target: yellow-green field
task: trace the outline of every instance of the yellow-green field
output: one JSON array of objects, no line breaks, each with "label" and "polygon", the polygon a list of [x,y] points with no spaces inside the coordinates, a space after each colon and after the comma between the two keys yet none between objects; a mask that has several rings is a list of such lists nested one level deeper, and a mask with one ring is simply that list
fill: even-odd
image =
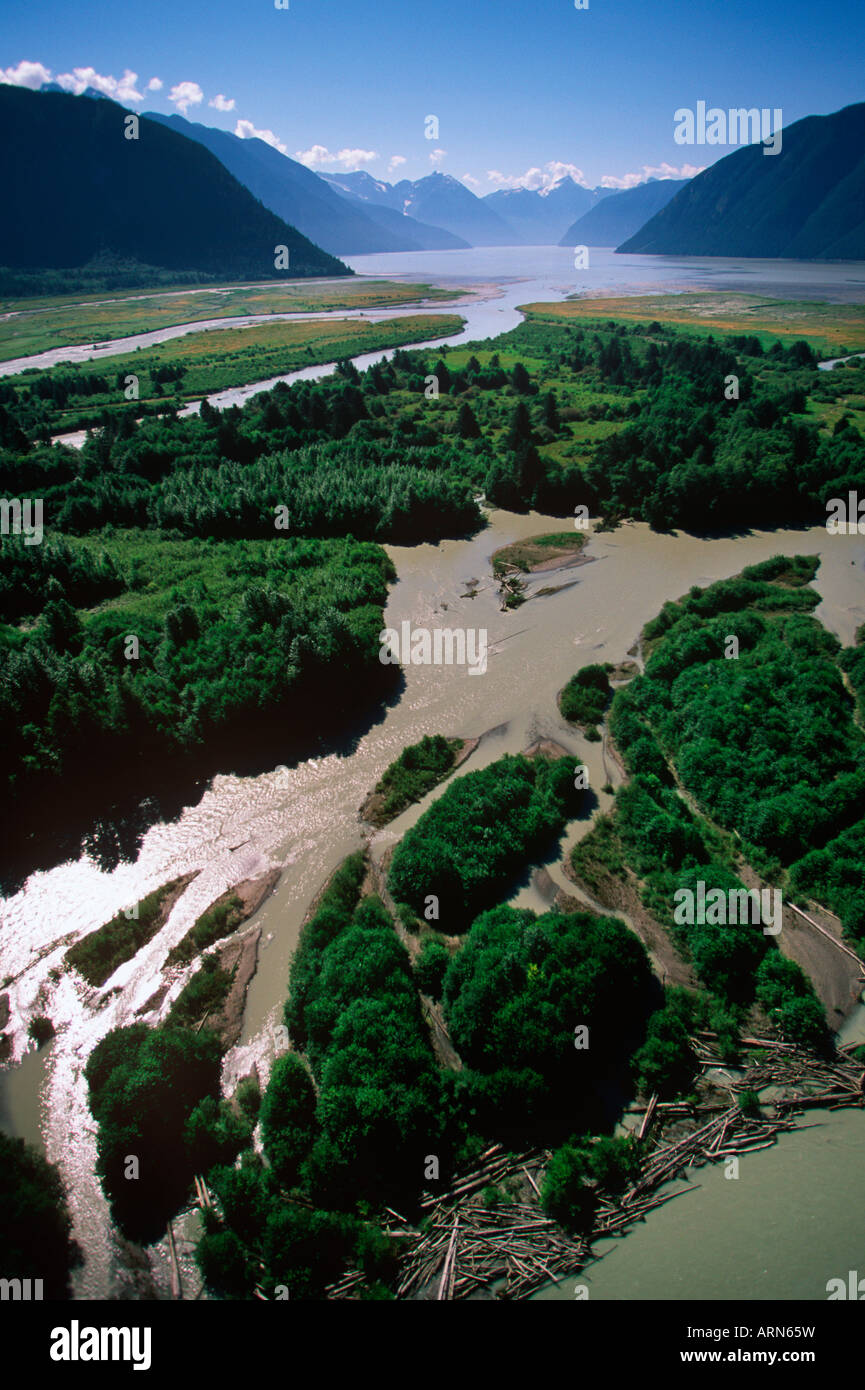
[{"label": "yellow-green field", "polygon": [[447,301],[460,296],[461,291],[440,289],[423,283],[405,284],[359,278],[255,285],[230,285],[226,287],[147,292],[138,291],[26,300],[0,300],[0,343],[0,360],[33,354],[60,346],[98,343],[187,322],[252,314],[364,309],[425,301]]},{"label": "yellow-green field", "polygon": [[829,304],[824,302],[792,301],[721,291],[707,291],[674,295],[659,295],[569,300],[555,304],[537,303],[519,306],[529,315],[548,322],[608,319],[648,323],[652,321],[674,323],[708,333],[749,333],[761,338],[801,338],[807,340],[817,352],[829,356],[865,350],[865,306]]},{"label": "yellow-green field", "polygon": [[[321,363],[458,333],[464,321],[455,314],[419,314],[373,322],[358,320],[285,321],[236,329],[210,329],[152,347],[111,357],[92,364],[92,370],[108,378],[113,386],[108,395],[97,395],[57,415],[60,431],[78,427],[81,411],[92,414],[104,405],[118,405],[118,393],[113,383],[130,372],[139,378],[140,395],[129,409],[134,410],[148,400],[190,400],[211,393],[256,382]],[[168,384],[158,394],[149,373],[168,363],[186,368],[181,382]],[[31,386],[37,376],[10,379]],[[86,363],[76,370],[89,371],[91,364]]]}]

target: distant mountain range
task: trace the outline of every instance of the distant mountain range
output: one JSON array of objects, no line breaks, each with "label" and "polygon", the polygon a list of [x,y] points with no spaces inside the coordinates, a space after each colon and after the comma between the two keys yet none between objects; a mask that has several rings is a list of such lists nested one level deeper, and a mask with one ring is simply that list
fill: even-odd
[{"label": "distant mountain range", "polygon": [[36,92],[0,83],[0,176],[6,199],[0,228],[0,265],[17,274],[85,269],[113,260],[162,272],[238,279],[278,277],[274,248],[284,244],[290,251],[289,277],[350,274],[334,253],[349,255],[504,245],[611,245],[623,252],[656,254],[865,259],[865,102],[827,116],[807,117],[784,130],[780,154],[765,154],[761,144],[739,148],[690,181],[654,180],[621,192],[584,186],[567,177],[542,190],[500,190],[479,199],[463,182],[441,172],[392,184],[363,172],[320,175],[259,139],[246,139],[175,116],[142,115],[138,141],[123,138],[128,111],[92,88],[80,98],[52,88]]},{"label": "distant mountain range", "polygon": [[[394,185],[375,179],[364,170],[341,175],[323,174],[318,177],[338,196],[361,208],[366,218],[400,241],[399,249],[408,251],[466,248],[469,243],[442,227],[430,225],[408,215],[403,206],[405,199],[398,194]],[[376,250],[391,249],[380,244]]]},{"label": "distant mountain range", "polygon": [[394,186],[394,191],[405,211],[421,220],[440,226],[474,246],[512,245],[520,242],[513,229],[485,199],[479,199],[459,180],[449,175],[436,172],[417,181],[404,180]]},{"label": "distant mountain range", "polygon": [[[415,181],[405,179],[392,184],[361,171],[343,174],[317,173],[258,138],[245,138],[173,115],[150,112],[144,117],[207,149],[261,204],[329,254],[345,255],[430,250],[464,249],[470,246],[559,244],[572,222],[617,194],[606,188],[588,189],[567,175],[548,188],[499,190],[480,198],[454,177],[437,172]],[[83,96],[107,101],[103,94],[89,87]],[[637,221],[622,227],[622,237],[641,224]],[[60,92],[55,84],[46,84],[41,91]],[[658,204],[646,207],[648,217]]]},{"label": "distant mountain range", "polygon": [[865,103],[855,104],[830,115],[806,117],[783,130],[780,154],[765,154],[762,144],[748,145],[728,155],[691,180],[670,202],[618,248],[621,252],[686,255],[818,259],[865,259]]},{"label": "distant mountain range", "polygon": [[379,209],[366,211],[361,200],[349,196],[344,188],[336,188],[303,165],[258,138],[241,138],[231,133],[191,122],[181,117],[148,113],[148,118],[159,122],[210,150],[237,179],[266,206],[328,252],[355,255],[379,252],[396,252],[465,246],[464,242],[434,228],[426,228],[407,217],[378,216]]},{"label": "distant mountain range", "polygon": [[562,238],[569,224],[587,212],[614,191],[602,188],[590,189],[576,183],[571,177],[564,177],[545,190],[514,189],[497,191],[485,196],[483,202],[490,207],[514,229],[518,243],[540,245],[562,244]]},{"label": "distant mountain range", "polygon": [[593,207],[569,227],[559,245],[581,245],[597,247],[617,247],[622,241],[635,233],[685,186],[689,180],[651,180],[647,183],[619,192],[615,192]]},{"label": "distant mountain range", "polygon": [[611,194],[612,190],[586,188],[567,176],[545,190],[514,189],[497,191],[479,198],[460,181],[438,172],[417,181],[405,180],[392,184],[374,178],[365,171],[347,174],[325,174],[321,177],[334,188],[362,203],[370,214],[410,215],[448,231],[459,245],[557,245],[568,223]]},{"label": "distant mountain range", "polygon": [[[350,270],[256,200],[211,152],[161,123],[140,116],[137,140],[124,138],[128,112],[109,99],[89,100],[58,92],[37,92],[5,84],[0,85],[0,184],[4,191],[4,214],[0,222],[0,265],[17,270],[75,269],[107,257],[174,272],[195,272],[232,279],[346,275]],[[286,272],[275,269],[276,247],[287,246],[290,266]]]}]

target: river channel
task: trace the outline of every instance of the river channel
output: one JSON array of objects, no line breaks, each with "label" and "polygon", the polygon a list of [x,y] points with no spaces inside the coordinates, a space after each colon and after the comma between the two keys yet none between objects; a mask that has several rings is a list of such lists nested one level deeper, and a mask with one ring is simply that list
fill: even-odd
[{"label": "river channel", "polygon": [[[489,560],[501,545],[563,524],[559,518],[492,511],[487,527],[471,539],[410,547],[388,546],[399,576],[390,593],[385,623],[487,629],[490,653],[485,675],[469,677],[465,668],[409,666],[400,699],[363,730],[351,752],[317,757],[248,778],[227,772],[189,790],[189,802],[174,820],[150,826],[134,859],[107,872],[86,854],[34,875],[2,907],[0,978],[10,977],[15,1066],[0,1072],[0,1126],[39,1144],[61,1169],[85,1262],[75,1277],[76,1297],[112,1298],[123,1292],[127,1261],[118,1245],[95,1173],[95,1128],[87,1106],[83,1067],[93,1046],[110,1029],[130,1022],[159,984],[165,955],[209,903],[230,885],[277,865],[283,870],[279,885],[255,918],[263,929],[258,971],[249,989],[243,1035],[224,1062],[225,1091],[255,1062],[263,1079],[281,1042],[279,1027],[291,956],[308,903],[340,859],[364,842],[357,808],[383,771],[406,745],[429,733],[481,738],[463,770],[470,771],[544,736],[556,739],[586,762],[595,789],[605,781],[599,745],[587,743],[561,722],[555,695],[577,668],[592,661],[620,661],[632,650],[641,628],[667,600],[778,552],[820,554],[818,617],[846,644],[865,619],[865,537],[829,537],[823,527],[704,540],[679,534],[661,535],[636,522],[589,537],[586,565],[529,581],[529,601],[514,612],[502,612]],[[823,1129],[783,1138],[778,1150],[746,1158],[738,1184],[704,1170],[700,1190],[660,1210],[592,1270],[592,1296],[717,1298],[729,1287],[742,1297],[824,1297],[818,1282],[853,1267],[852,1230],[862,1250],[861,1177],[865,1115],[845,1112],[826,1116]],[[73,937],[91,931],[162,883],[190,870],[198,871],[161,932],[99,990],[87,990],[69,974],[50,978]],[[791,1283],[774,1263],[760,1280],[752,1272],[772,1243],[804,1261],[820,1238],[827,1244],[825,1260],[809,1283]],[[58,1036],[41,1055],[28,1050],[26,1025],[35,1011],[50,1015]],[[423,810],[436,793],[374,837],[373,852],[379,856]],[[499,300],[536,298],[524,285],[500,286]],[[559,298],[574,285],[541,277],[546,298]],[[164,1260],[158,1247],[151,1258],[157,1286],[164,1287]],[[828,1184],[832,1188],[831,1220],[814,1195]],[[685,1249],[694,1251],[684,1285],[677,1271]],[[151,1021],[163,1016],[187,977],[178,982]],[[490,295],[483,314],[512,311]],[[725,1234],[734,1209],[739,1240],[732,1245]],[[575,822],[565,832],[563,848],[586,828]],[[784,1211],[770,1206],[779,1183],[784,1185]],[[528,886],[519,900],[535,905]],[[552,1293],[573,1298],[572,1286]]]}]

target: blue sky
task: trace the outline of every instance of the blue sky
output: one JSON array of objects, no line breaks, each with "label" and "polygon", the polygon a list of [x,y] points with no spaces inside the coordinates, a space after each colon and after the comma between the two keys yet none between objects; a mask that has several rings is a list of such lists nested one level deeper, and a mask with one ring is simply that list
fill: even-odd
[{"label": "blue sky", "polygon": [[[283,11],[268,0],[141,0],[133,4],[40,0],[4,13],[0,26],[0,68],[14,80],[37,86],[44,70],[70,88],[88,78],[134,109],[183,112],[188,118],[243,134],[259,133],[322,173],[362,167],[378,178],[421,177],[436,168],[467,181],[481,195],[503,185],[541,186],[569,167],[587,185],[633,183],[652,173],[700,167],[729,152],[727,147],[682,147],[673,140],[674,112],[704,99],[710,106],[782,108],[784,124],[864,99],[865,6],[861,0],[787,0],[787,4],[730,0],[589,0],[588,10],[575,10],[573,0],[295,0]],[[424,121],[438,116],[438,138],[426,139]]]}]

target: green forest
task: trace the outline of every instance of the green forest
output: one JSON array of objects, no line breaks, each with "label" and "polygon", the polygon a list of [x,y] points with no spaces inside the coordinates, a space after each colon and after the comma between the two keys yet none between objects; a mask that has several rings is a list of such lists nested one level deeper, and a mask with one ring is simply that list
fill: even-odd
[{"label": "green forest", "polygon": [[[0,1266],[3,1279],[42,1280],[42,1297],[47,1300],[62,1300],[70,1297],[70,1275],[80,1261],[80,1251],[71,1237],[71,1221],[64,1189],[57,1169],[29,1144],[0,1132]],[[31,1282],[31,1298],[38,1297]]]},{"label": "green forest", "polygon": [[[860,950],[865,944],[865,890],[862,885],[861,850],[865,833],[865,740],[844,675],[861,699],[862,645],[847,650],[811,615],[820,597],[808,583],[818,569],[816,556],[779,557],[745,569],[739,577],[692,592],[677,604],[668,604],[643,634],[653,646],[644,674],[616,696],[610,727],[632,771],[647,772],[669,762],[686,790],[714,822],[735,836],[744,857],[767,877],[788,886],[792,894],[811,895],[840,915],[846,931]],[[728,635],[738,638],[738,658],[724,657]]]},{"label": "green forest", "polygon": [[[839,408],[859,387],[865,368],[822,374],[809,344],[732,334],[719,338],[657,323],[550,323],[538,314],[492,344],[431,354],[401,350],[362,373],[345,360],[331,379],[282,385],[222,414],[205,403],[198,417],[180,419],[172,402],[135,423],[142,403],[124,400],[123,380],[84,365],[0,382],[0,492],[43,499],[45,538],[40,546],[4,534],[0,550],[0,705],[9,733],[5,803],[23,826],[50,794],[52,807],[81,794],[96,802],[110,766],[138,779],[207,744],[223,767],[230,766],[239,730],[254,718],[282,716],[283,725],[350,687],[368,708],[383,692],[374,643],[392,567],[375,542],[412,543],[468,534],[484,525],[478,497],[494,505],[570,516],[580,504],[612,523],[627,516],[698,532],[825,520],[827,499],[856,487],[865,456],[857,413]],[[81,451],[47,443],[60,417],[112,397]],[[152,386],[171,390],[184,370],[168,358]],[[92,786],[92,749],[101,749],[103,773]],[[725,379],[737,375],[739,399],[725,400]]]},{"label": "green forest", "polygon": [[574,790],[576,759],[566,757],[553,761],[507,756],[490,767],[466,774],[454,781],[401,840],[393,855],[387,884],[394,899],[420,918],[429,895],[436,897],[440,919],[452,933],[465,931],[478,911],[496,901],[503,889],[524,871],[526,865],[543,856],[580,805],[581,795]]},{"label": "green forest", "polygon": [[[644,632],[646,670],[613,695],[606,667],[584,667],[562,691],[560,713],[593,738],[605,720],[630,776],[570,858],[574,874],[591,888],[605,875],[634,875],[645,905],[693,966],[700,992],[661,988],[640,940],[619,918],[554,905],[538,915],[509,902],[533,867],[559,858],[562,830],[590,807],[573,758],[510,757],[453,779],[395,847],[379,897],[369,891],[363,854],[345,860],[318,900],[293,957],[284,1016],[291,1048],[276,1060],[264,1090],[220,1094],[221,1042],[205,1025],[231,982],[212,954],[199,962],[160,1026],[113,1029],[93,1051],[86,1069],[102,1182],[121,1233],[144,1244],[160,1238],[201,1173],[218,1199],[196,1252],[208,1289],[219,1295],[316,1298],[351,1263],[365,1272],[367,1297],[390,1298],[398,1251],[377,1220],[386,1205],[418,1218],[421,1190],[440,1191],[494,1141],[555,1147],[542,1202],[571,1229],[585,1229],[597,1191],[612,1191],[636,1172],[634,1147],[609,1138],[625,1104],[639,1091],[673,1097],[690,1094],[698,1071],[689,1036],[708,1027],[731,1060],[748,1020],[818,1052],[832,1049],[824,1010],[802,970],[754,927],[676,927],[672,895],[698,881],[738,889],[749,866],[803,902],[811,895],[841,915],[851,942],[865,942],[865,771],[861,717],[865,702],[865,640],[846,650],[815,620],[814,557],[773,560],[667,605]],[[1,490],[44,499],[46,536],[41,546],[5,535],[0,546],[0,705],[7,727],[5,808],[16,825],[111,798],[93,762],[146,791],[154,768],[191,766],[206,751],[230,768],[251,725],[293,744],[342,729],[395,692],[397,677],[377,660],[383,611],[395,572],[382,543],[411,544],[476,533],[486,504],[570,517],[583,504],[610,526],[627,517],[699,533],[825,520],[825,499],[855,488],[863,466],[863,437],[840,399],[860,389],[861,369],[821,374],[809,345],[601,320],[564,327],[535,317],[493,343],[436,353],[403,351],[361,373],[345,360],[331,379],[278,386],[238,409],[178,419],[174,399],[139,422],[118,381],[81,369],[0,383]],[[71,948],[67,959],[92,984],[101,984],[155,932],[166,887]],[[436,736],[402,753],[376,788],[394,815],[451,772],[455,741]],[[186,966],[231,928],[232,902],[201,916],[171,961]],[[80,453],[48,443],[60,415],[97,401],[100,418]],[[56,1265],[62,1267],[62,1194],[42,1170],[32,1196],[58,1213]],[[447,1065],[429,1021],[432,1003],[462,1066]],[[724,398],[728,376],[738,376],[739,399]],[[169,360],[161,388],[182,380]],[[258,1117],[263,1158],[252,1144]]]},{"label": "green forest", "polygon": [[[672,917],[674,891],[697,884],[740,889],[748,861],[790,885],[809,857],[789,862],[764,828],[778,824],[763,765],[792,747],[803,762],[817,751],[803,736],[832,700],[832,733],[818,765],[828,787],[814,843],[834,845],[861,824],[862,737],[841,672],[850,659],[812,618],[814,557],[776,558],[668,605],[645,630],[646,670],[614,694],[609,726],[629,772],[611,808],[571,852],[574,875],[594,890],[604,875],[634,874],[647,907],[692,964],[702,989],[661,988],[639,937],[620,920],[573,906],[537,913],[508,905],[515,886],[531,865],[557,855],[560,830],[583,809],[575,783],[576,759],[509,757],[453,780],[400,841],[390,863],[388,886],[399,915],[366,890],[368,864],[362,851],[344,860],[319,895],[293,955],[284,1016],[291,1048],[275,1060],[262,1097],[249,1082],[227,1101],[219,1093],[220,1042],[206,1027],[206,1011],[221,998],[229,978],[212,956],[192,975],[161,1026],[118,1029],[99,1044],[86,1066],[103,1182],[121,1231],[144,1242],[160,1237],[166,1220],[185,1204],[193,1173],[205,1175],[219,1207],[206,1213],[195,1259],[215,1296],[317,1299],[348,1266],[363,1272],[362,1298],[392,1298],[399,1251],[380,1218],[385,1208],[417,1221],[421,1192],[443,1190],[494,1141],[511,1147],[542,1142],[554,1150],[539,1200],[568,1231],[590,1231],[598,1201],[635,1180],[644,1158],[635,1140],[609,1137],[626,1102],[638,1092],[672,1098],[691,1095],[699,1073],[690,1039],[695,1029],[711,1029],[726,1060],[739,1060],[742,1034],[754,1022],[779,1038],[830,1056],[832,1045],[823,1008],[801,968],[753,925],[680,927]],[[689,748],[745,703],[751,744],[724,745],[737,794],[727,801],[703,774],[687,798]],[[429,1025],[429,1000],[436,1000],[461,1068],[445,1063]],[[606,670],[579,685],[604,718]],[[134,1201],[123,1171],[130,1151],[142,1160]],[[219,937],[221,919],[199,921],[201,946]],[[776,777],[777,797],[790,794],[792,761]],[[801,781],[799,819],[815,783]],[[740,639],[737,657],[724,656],[731,633]],[[258,1117],[263,1157],[251,1145]]]},{"label": "green forest", "polygon": [[674,892],[703,882],[709,888],[742,889],[737,869],[749,864],[793,901],[815,900],[839,914],[852,944],[860,952],[865,944],[861,864],[865,832],[865,739],[843,678],[846,667],[858,668],[859,647],[847,650],[811,615],[820,597],[809,584],[818,569],[816,556],[776,557],[667,605],[643,632],[648,657],[644,673],[615,694],[609,725],[631,779],[617,791],[614,808],[572,852],[576,877],[595,887],[605,874],[622,877],[629,868],[637,877],[645,906],[674,936],[708,991],[708,1007],[732,1055],[748,1010],[758,1004],[784,1039],[817,1047],[827,1046],[825,1013],[798,964],[782,956],[775,941],[748,924],[678,926],[673,917]]},{"label": "green forest", "polygon": [[[321,1297],[327,1283],[352,1261],[367,1275],[366,1297],[386,1297],[398,1254],[373,1217],[384,1204],[415,1212],[431,1154],[441,1162],[440,1187],[492,1137],[515,1139],[537,1131],[556,1139],[604,1119],[603,1092],[612,1074],[629,1087],[629,1056],[661,998],[639,941],[619,922],[587,915],[536,914],[500,906],[479,916],[444,974],[444,1015],[466,1063],[458,1073],[442,1068],[430,1043],[408,954],[379,898],[360,895],[366,868],[360,852],[343,862],[321,894],[293,957],[285,1016],[294,1050],[276,1060],[260,1108],[265,1167],[253,1152],[244,1152],[239,1167],[216,1166],[207,1179],[219,1195],[223,1221],[208,1220],[196,1257],[211,1290],[248,1298],[256,1281],[267,1297],[284,1285],[293,1297]],[[576,1027],[589,1028],[593,1043],[586,1053],[574,1049]],[[632,1026],[619,1026],[623,1002]]]}]

